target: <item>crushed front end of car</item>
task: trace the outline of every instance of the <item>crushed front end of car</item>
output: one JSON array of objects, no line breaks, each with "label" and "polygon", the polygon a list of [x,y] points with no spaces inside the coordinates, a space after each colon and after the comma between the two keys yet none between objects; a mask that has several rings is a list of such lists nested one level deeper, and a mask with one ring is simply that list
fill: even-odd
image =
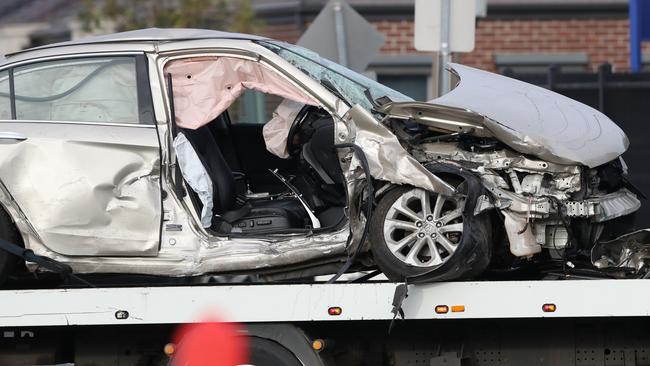
[{"label": "crushed front end of car", "polygon": [[[472,216],[493,215],[493,256],[503,252],[508,259],[500,258],[501,263],[534,262],[554,263],[564,268],[582,262],[591,269],[616,268],[638,272],[646,268],[647,247],[638,245],[625,245],[626,254],[620,254],[622,250],[606,250],[607,242],[633,229],[634,214],[640,207],[640,192],[627,180],[627,168],[621,156],[628,146],[627,138],[621,129],[599,111],[553,92],[509,78],[456,64],[450,64],[451,71],[459,81],[451,92],[429,102],[386,102],[378,109],[385,117],[384,122],[399,139],[402,145],[422,166],[443,165],[464,173],[469,172],[480,179],[482,190],[472,209]],[[634,257],[633,266],[627,266],[621,256]],[[592,260],[592,249],[601,254]],[[423,186],[418,182],[411,182],[413,186]]]}]

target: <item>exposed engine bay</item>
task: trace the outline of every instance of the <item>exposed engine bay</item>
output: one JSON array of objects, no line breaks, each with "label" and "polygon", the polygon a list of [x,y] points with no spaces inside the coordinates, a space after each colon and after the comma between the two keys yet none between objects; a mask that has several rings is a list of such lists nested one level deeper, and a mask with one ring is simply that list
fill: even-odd
[{"label": "exposed engine bay", "polygon": [[[502,224],[493,226],[503,234],[496,236],[495,246],[508,247],[507,254],[495,247],[495,263],[513,263],[513,257],[521,263],[538,261],[541,257],[563,267],[581,265],[607,271],[618,269],[635,277],[650,274],[647,257],[649,239],[644,231],[628,234],[634,227],[634,214],[640,207],[643,194],[627,180],[627,167],[621,157],[594,167],[582,165],[553,162],[519,151],[499,140],[477,120],[476,114],[461,110],[451,117],[442,111],[443,117],[424,119],[415,107],[389,103],[382,107],[387,116],[383,121],[400,139],[401,144],[423,165],[435,162],[450,165],[479,177],[485,191],[479,198],[473,211],[474,216],[492,211]],[[464,120],[458,116],[474,118]]]}]

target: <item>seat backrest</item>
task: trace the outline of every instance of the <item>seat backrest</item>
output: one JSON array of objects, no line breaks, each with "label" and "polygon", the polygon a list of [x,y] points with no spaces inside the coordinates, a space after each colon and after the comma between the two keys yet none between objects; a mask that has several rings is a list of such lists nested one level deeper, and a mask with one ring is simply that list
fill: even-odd
[{"label": "seat backrest", "polygon": [[342,170],[334,146],[334,126],[332,118],[330,116],[316,120],[310,124],[314,131],[308,143],[304,145],[303,152],[303,156],[308,163],[313,167],[326,184],[339,184],[343,182],[342,175]]},{"label": "seat backrest", "polygon": [[207,125],[211,132],[221,151],[224,158],[231,169],[236,172],[244,172],[242,165],[235,146],[235,140],[232,132],[232,128],[229,116],[227,110],[226,110],[214,120]]},{"label": "seat backrest", "polygon": [[181,130],[195,150],[212,181],[213,185],[213,191],[214,213],[221,214],[234,208],[236,192],[235,187],[235,180],[233,174],[220,149],[209,129],[207,124],[195,130],[185,129]]}]

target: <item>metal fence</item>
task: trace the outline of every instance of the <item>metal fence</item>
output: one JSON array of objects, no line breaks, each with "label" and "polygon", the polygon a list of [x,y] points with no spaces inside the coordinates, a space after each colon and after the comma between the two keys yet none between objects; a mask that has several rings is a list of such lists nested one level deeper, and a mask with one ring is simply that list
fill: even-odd
[{"label": "metal fence", "polygon": [[[596,73],[570,73],[562,72],[558,66],[550,66],[546,74],[516,74],[507,69],[503,72],[507,76],[544,87],[591,106],[606,114],[624,130],[630,141],[630,147],[623,157],[629,168],[629,178],[640,190],[650,197],[650,117],[650,72],[634,73],[613,73],[610,64],[601,64]],[[637,227],[650,227],[650,199],[642,200],[642,206],[637,217]]]}]

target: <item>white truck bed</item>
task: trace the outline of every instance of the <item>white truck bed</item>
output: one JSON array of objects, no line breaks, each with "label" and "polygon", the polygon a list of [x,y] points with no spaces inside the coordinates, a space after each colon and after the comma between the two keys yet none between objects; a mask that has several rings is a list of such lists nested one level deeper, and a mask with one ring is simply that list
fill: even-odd
[{"label": "white truck bed", "polygon": [[[390,320],[394,292],[398,283],[364,283],[360,284],[330,284],[234,285],[63,289],[27,290],[0,290],[0,327],[124,324],[172,324],[202,321],[214,317],[227,321],[250,322],[346,321],[355,320]],[[650,312],[650,280],[572,280],[561,281],[457,282],[411,285],[402,306],[406,319],[452,319],[523,318],[558,317],[626,317],[647,316]],[[341,315],[328,315],[329,307],[341,307]],[[552,304],[556,306],[555,312],[543,312],[543,304]],[[450,310],[446,313],[437,313],[435,308],[445,304]]]}]

